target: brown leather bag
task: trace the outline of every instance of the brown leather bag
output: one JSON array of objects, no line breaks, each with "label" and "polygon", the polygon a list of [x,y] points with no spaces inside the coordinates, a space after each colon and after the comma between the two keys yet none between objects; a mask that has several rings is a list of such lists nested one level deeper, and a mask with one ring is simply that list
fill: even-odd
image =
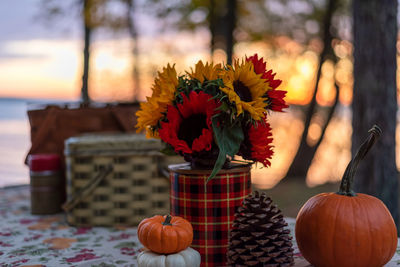
[{"label": "brown leather bag", "polygon": [[37,154],[56,153],[63,157],[64,147],[64,139],[84,133],[103,132],[135,132],[136,117],[135,114],[139,107],[139,103],[120,103],[118,104],[96,104],[84,105],[80,104],[73,106],[72,104],[58,105],[47,105],[42,108],[28,110],[28,116],[31,128],[31,139],[32,145],[25,160],[26,164],[28,155],[33,154]]}]

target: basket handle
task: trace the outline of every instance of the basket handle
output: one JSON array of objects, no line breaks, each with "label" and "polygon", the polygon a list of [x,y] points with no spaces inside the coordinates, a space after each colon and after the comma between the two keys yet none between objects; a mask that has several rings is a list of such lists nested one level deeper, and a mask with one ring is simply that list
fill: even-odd
[{"label": "basket handle", "polygon": [[91,194],[101,181],[111,173],[113,169],[112,165],[108,165],[105,169],[101,170],[97,175],[88,181],[88,183],[72,196],[71,199],[62,205],[62,208],[67,212],[71,210],[78,204],[87,196]]}]

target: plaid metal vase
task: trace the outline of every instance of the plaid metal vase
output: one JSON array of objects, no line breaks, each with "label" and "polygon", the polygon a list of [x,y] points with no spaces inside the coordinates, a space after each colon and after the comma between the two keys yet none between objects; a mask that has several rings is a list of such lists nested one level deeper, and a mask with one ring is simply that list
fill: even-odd
[{"label": "plaid metal vase", "polygon": [[213,179],[206,183],[207,178],[212,170],[192,170],[188,164],[169,165],[171,186],[171,215],[180,216],[190,221],[193,227],[194,233],[193,241],[191,247],[195,249],[201,254],[202,262],[201,266],[226,266],[226,254],[228,246],[228,233],[232,224],[237,207],[241,205],[244,198],[251,193],[250,166],[241,166],[226,170],[221,170]]}]

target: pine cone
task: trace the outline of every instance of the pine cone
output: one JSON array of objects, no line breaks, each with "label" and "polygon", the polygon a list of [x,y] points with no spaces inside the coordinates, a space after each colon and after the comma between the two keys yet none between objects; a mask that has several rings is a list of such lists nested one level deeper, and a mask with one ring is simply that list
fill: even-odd
[{"label": "pine cone", "polygon": [[280,210],[276,206],[272,204],[272,200],[263,193],[260,195],[257,191],[252,195],[247,196],[243,202],[243,206],[238,208],[232,228],[229,235],[229,246],[227,254],[228,264],[232,266],[266,266],[271,267],[286,266],[290,266],[294,264],[292,243],[289,229],[284,229],[287,225]]}]

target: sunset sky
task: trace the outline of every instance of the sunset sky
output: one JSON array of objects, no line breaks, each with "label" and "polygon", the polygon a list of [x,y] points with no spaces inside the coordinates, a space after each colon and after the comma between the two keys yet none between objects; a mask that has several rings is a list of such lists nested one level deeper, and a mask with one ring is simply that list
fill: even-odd
[{"label": "sunset sky", "polygon": [[[74,97],[76,88],[76,82],[78,51],[80,45],[76,41],[78,37],[77,24],[72,20],[69,22],[74,26],[68,34],[52,30],[47,26],[39,22],[38,17],[40,13],[37,5],[38,1],[31,1],[27,0],[19,1],[6,0],[0,2],[0,96],[21,97]],[[58,88],[59,92],[54,92],[54,88]]]},{"label": "sunset sky", "polygon": [[[82,39],[81,23],[77,11],[73,11],[67,16],[49,21],[44,20],[44,14],[40,11],[39,0],[1,0],[0,8],[0,97],[39,98],[57,98],[78,100],[80,94],[83,44]],[[199,60],[211,60],[208,48],[210,36],[207,30],[201,30],[194,33],[173,31],[161,33],[160,21],[143,12],[138,12],[138,22],[140,59],[139,57],[141,91],[137,95],[137,99],[142,100],[150,93],[150,88],[156,72],[168,63],[176,63],[177,70],[181,73],[193,66]],[[119,100],[128,101],[134,98],[131,70],[132,62],[130,38],[127,34],[111,34],[102,30],[94,32],[94,40],[91,50],[90,95],[93,99],[102,101]],[[256,53],[268,59],[268,67],[277,72],[277,77],[283,80],[282,88],[288,90],[287,100],[291,103],[304,104],[309,101],[314,82],[314,75],[318,61],[318,55],[312,51],[306,51],[294,42],[282,36],[282,53],[275,55],[265,43],[239,43],[234,47],[235,57],[241,57]],[[351,99],[351,76],[352,64],[346,57],[351,51],[351,46],[347,41],[337,47],[338,52],[343,54],[339,69],[335,71],[332,64],[326,63],[323,68],[323,77],[320,83],[321,90],[318,94],[318,101],[324,105],[330,104],[335,96],[331,80],[335,77],[341,84],[340,100],[347,105]],[[224,61],[224,52],[216,50],[212,60],[219,62]]]}]

